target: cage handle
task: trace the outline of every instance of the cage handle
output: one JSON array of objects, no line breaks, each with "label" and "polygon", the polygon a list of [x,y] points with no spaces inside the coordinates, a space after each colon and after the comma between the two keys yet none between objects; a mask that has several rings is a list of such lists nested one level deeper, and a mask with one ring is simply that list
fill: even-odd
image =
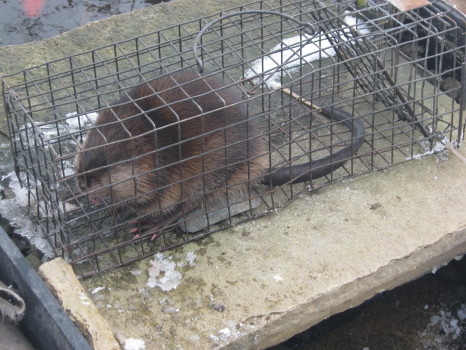
[{"label": "cage handle", "polygon": [[300,21],[288,15],[279,12],[266,10],[246,10],[232,13],[222,16],[206,24],[199,32],[196,36],[194,40],[193,49],[194,58],[198,67],[200,73],[204,72],[204,64],[198,53],[198,43],[202,35],[213,25],[218,22],[231,17],[239,15],[256,14],[264,14],[277,15],[285,18],[301,26],[303,31],[307,34],[312,36],[315,35],[316,31],[314,27],[310,22],[306,22]]}]

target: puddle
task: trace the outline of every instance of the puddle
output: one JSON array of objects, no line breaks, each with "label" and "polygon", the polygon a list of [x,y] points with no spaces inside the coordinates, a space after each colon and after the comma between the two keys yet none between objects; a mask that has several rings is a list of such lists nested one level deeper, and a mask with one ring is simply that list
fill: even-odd
[{"label": "puddle", "polygon": [[0,46],[15,45],[35,41],[39,41],[60,34],[70,29],[115,15],[125,13],[164,2],[168,2],[171,0],[102,0],[98,1],[84,0],[24,0],[18,1],[0,0]]}]

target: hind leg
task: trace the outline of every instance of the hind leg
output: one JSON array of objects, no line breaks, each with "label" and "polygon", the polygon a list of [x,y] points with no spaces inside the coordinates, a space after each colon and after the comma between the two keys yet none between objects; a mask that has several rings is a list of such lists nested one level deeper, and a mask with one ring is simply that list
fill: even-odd
[{"label": "hind leg", "polygon": [[185,217],[189,217],[189,213],[184,210],[180,209],[173,213],[163,217],[163,218],[159,216],[151,219],[145,220],[140,220],[132,221],[131,223],[137,226],[129,231],[130,234],[136,234],[133,238],[133,240],[152,234],[151,240],[155,240],[158,236],[160,231],[169,226],[181,218]]}]

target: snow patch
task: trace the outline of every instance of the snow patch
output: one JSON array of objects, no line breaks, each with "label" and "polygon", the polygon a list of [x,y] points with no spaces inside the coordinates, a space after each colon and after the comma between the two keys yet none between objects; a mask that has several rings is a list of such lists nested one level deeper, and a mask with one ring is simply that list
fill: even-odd
[{"label": "snow patch", "polygon": [[466,317],[466,304],[462,304],[456,313],[458,315],[458,319],[449,311],[445,311],[441,310],[438,314],[432,315],[426,329],[421,334],[421,341],[425,349],[442,349],[447,350],[451,349],[452,341],[455,341],[464,335],[463,322]]},{"label": "snow patch", "polygon": [[[40,200],[38,201],[32,197],[28,196],[28,192],[42,185],[33,183],[25,181],[25,174],[22,174],[23,183],[31,187],[29,191],[27,187],[22,187],[14,172],[11,172],[6,175],[2,176],[1,181],[9,181],[8,186],[15,195],[16,198],[0,200],[0,215],[9,221],[10,226],[14,228],[15,233],[25,238],[40,251],[44,254],[44,259],[49,259],[55,256],[53,249],[45,238],[41,227],[30,220],[30,215],[41,217],[51,217],[58,214],[49,208],[51,206]],[[27,137],[26,134],[30,134],[31,130],[43,140],[48,140],[67,133],[76,133],[88,126],[93,124],[98,117],[98,113],[79,114],[76,112],[72,112],[67,114],[56,123],[44,122],[38,122],[26,123],[19,129],[19,133],[23,135],[22,139],[28,141],[32,147],[36,141],[35,137]],[[75,173],[73,162],[69,160],[63,160],[61,164],[64,176],[69,176]],[[69,203],[58,202],[57,204],[66,212],[74,210],[77,207]],[[70,140],[70,147],[76,147],[76,143]],[[47,232],[48,236],[54,232]]]},{"label": "snow patch", "polygon": [[131,338],[127,338],[124,342],[123,347],[124,350],[145,350],[145,344],[144,340],[140,339]]},{"label": "snow patch", "polygon": [[466,320],[466,304],[462,304],[460,308],[457,311],[457,315],[460,321],[462,321]]},{"label": "snow patch", "polygon": [[231,334],[232,333],[230,329],[228,328],[224,328],[220,330],[219,329],[219,333],[221,337],[229,337]]},{"label": "snow patch", "polygon": [[[336,52],[329,40],[321,32],[314,35],[303,34],[284,39],[270,50],[268,55],[260,58],[253,62],[251,68],[246,71],[245,78],[252,79],[258,85],[260,82],[257,76],[263,76],[264,83],[271,89],[277,89],[281,87],[280,78],[285,75],[295,72],[300,69],[300,66],[305,63],[309,64],[315,61],[335,56]],[[341,38],[346,41],[346,37],[352,37],[349,27],[356,29],[363,35],[369,34],[370,32],[365,23],[355,17],[347,15],[344,20],[347,26],[342,28]]]},{"label": "snow patch", "polygon": [[44,254],[44,258],[49,259],[54,257],[55,255],[52,248],[44,237],[41,227],[32,222],[29,218],[27,206],[28,206],[28,190],[24,187],[22,187],[14,172],[12,172],[2,177],[1,182],[9,178],[9,186],[15,194],[15,198],[0,200],[0,216],[1,216],[9,221],[9,225],[13,227],[15,233],[25,238],[40,251]]},{"label": "snow patch", "polygon": [[98,116],[98,113],[94,112],[86,114],[80,115],[79,116],[77,112],[73,112],[66,114],[66,122],[72,131],[77,131],[81,129],[85,126],[90,124],[94,124]]},{"label": "snow patch", "polygon": [[186,261],[187,261],[189,266],[193,267],[196,266],[195,260],[197,256],[196,255],[194,252],[188,252],[186,257]]},{"label": "snow patch", "polygon": [[91,293],[91,294],[95,294],[99,292],[100,292],[100,291],[105,289],[105,287],[101,286],[103,287],[96,287]]},{"label": "snow patch", "polygon": [[146,285],[151,288],[158,287],[163,291],[169,291],[176,288],[181,282],[182,274],[178,271],[176,271],[176,263],[172,261],[172,256],[167,258],[161,253],[156,253],[154,259],[150,261],[150,266],[148,270],[149,273],[149,277]]},{"label": "snow patch", "polygon": [[215,341],[223,340],[223,341],[236,339],[241,336],[241,332],[237,329],[242,327],[240,323],[237,328],[236,322],[232,320],[228,320],[227,322],[226,320],[226,327],[221,329],[218,331],[218,335],[212,334],[210,336],[211,339]]}]

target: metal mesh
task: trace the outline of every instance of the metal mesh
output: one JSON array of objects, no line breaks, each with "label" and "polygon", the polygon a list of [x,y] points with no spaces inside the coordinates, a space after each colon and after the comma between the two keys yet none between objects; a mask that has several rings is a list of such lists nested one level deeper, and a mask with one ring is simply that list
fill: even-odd
[{"label": "metal mesh", "polygon": [[[460,143],[464,133],[463,119],[465,68],[465,19],[454,10],[441,2],[416,10],[401,12],[384,1],[369,1],[368,8],[356,9],[353,1],[291,1],[261,1],[214,16],[189,22],[132,39],[54,61],[3,77],[3,92],[17,175],[27,189],[31,213],[58,255],[67,257],[80,275],[87,276],[130,263],[144,257],[200,238],[231,225],[257,218],[283,207],[301,193],[334,181],[382,169],[442,150],[445,142]],[[319,160],[326,160],[331,170],[322,176],[314,169],[304,170],[308,176],[304,182],[297,181],[290,166],[320,165]],[[83,175],[76,172],[76,158],[90,150],[96,152],[95,167]],[[93,201],[93,195],[77,185],[98,171],[103,188],[95,190],[101,203]],[[155,106],[144,108],[145,99],[136,99],[133,92],[139,86],[150,88],[152,96],[161,96]],[[290,179],[278,185],[265,181],[279,167]],[[109,115],[106,126],[125,134],[112,140],[101,123],[104,112]],[[154,115],[168,113],[175,121],[161,125]],[[164,88],[150,84],[156,76],[172,81]],[[189,92],[192,81],[203,82],[205,89],[197,93]],[[103,140],[92,149],[84,141],[92,135]],[[186,72],[196,77],[187,82],[175,77]],[[213,108],[205,109],[204,98],[218,101]],[[224,123],[223,127],[210,128],[212,117]],[[183,100],[190,112],[186,120],[179,102]],[[182,136],[189,127],[198,129],[190,138]],[[124,118],[118,113],[126,108],[136,111]],[[364,136],[355,136],[357,125],[364,125]],[[331,115],[342,111],[349,117],[346,121]],[[140,191],[145,179],[152,179],[148,190]],[[229,101],[226,97],[232,90],[240,97]],[[337,159],[346,149],[352,153],[343,160]],[[262,161],[261,175],[252,165]],[[180,95],[177,100],[166,100],[164,96]],[[243,155],[232,156],[236,146]],[[175,191],[170,200],[162,199]],[[234,175],[238,167],[243,175]],[[169,134],[172,141],[163,143]],[[199,65],[205,70],[199,75]],[[189,229],[194,220],[200,221]]]}]

